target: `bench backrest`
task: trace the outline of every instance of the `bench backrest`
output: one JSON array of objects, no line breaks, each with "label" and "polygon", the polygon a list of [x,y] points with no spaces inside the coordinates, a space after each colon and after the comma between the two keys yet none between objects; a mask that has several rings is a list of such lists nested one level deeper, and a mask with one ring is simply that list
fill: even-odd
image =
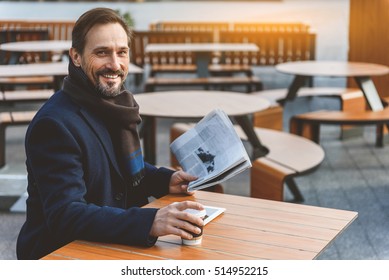
[{"label": "bench backrest", "polygon": [[297,32],[309,32],[310,26],[304,23],[298,22],[287,22],[283,23],[271,22],[235,22],[233,25],[233,31],[250,32]]},{"label": "bench backrest", "polygon": [[194,55],[190,52],[174,52],[162,53],[145,53],[145,47],[151,43],[207,43],[212,42],[213,36],[212,32],[195,32],[173,31],[134,31],[131,46],[131,62],[141,67],[147,64],[194,64]]},{"label": "bench backrest", "polygon": [[150,25],[150,30],[159,31],[177,31],[194,32],[205,31],[213,33],[213,42],[238,43],[254,43],[258,45],[260,50],[257,54],[249,53],[241,53],[237,52],[224,54],[224,63],[237,64],[260,65],[275,65],[275,64],[289,61],[312,60],[316,59],[316,35],[308,24],[301,22],[189,22],[181,21],[177,22],[167,21],[160,21]]},{"label": "bench backrest", "polygon": [[222,30],[224,31],[231,30],[231,23],[225,22],[157,22],[149,25],[150,30],[159,31],[192,31],[196,32],[201,31],[207,31]]},{"label": "bench backrest", "polygon": [[220,42],[229,43],[255,43],[261,49],[256,53],[243,53],[235,52],[227,53],[225,59],[224,63],[239,64],[262,65],[273,65],[289,61],[311,60],[315,60],[315,48],[316,34],[305,32],[278,32],[236,31],[224,31],[220,33]]},{"label": "bench backrest", "polygon": [[233,26],[232,23],[226,22],[168,22],[165,21],[153,23],[149,25],[150,30],[159,31],[172,31],[195,32],[213,32],[213,41],[218,42],[219,35],[220,31],[224,31],[233,30]]},{"label": "bench backrest", "polygon": [[48,39],[53,40],[71,40],[71,35],[75,22],[73,21],[49,21],[27,20],[0,20],[0,30],[11,30],[26,29],[24,28],[31,29],[43,29],[48,31],[49,37]]}]

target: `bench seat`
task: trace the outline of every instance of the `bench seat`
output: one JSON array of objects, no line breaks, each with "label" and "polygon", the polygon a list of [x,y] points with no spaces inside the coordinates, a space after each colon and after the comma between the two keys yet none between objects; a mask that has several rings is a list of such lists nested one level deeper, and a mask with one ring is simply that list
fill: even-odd
[{"label": "bench seat", "polygon": [[14,77],[0,78],[0,89],[1,91],[14,89],[17,86],[42,87],[53,88],[54,82],[54,78],[51,76],[36,76],[32,77]]},{"label": "bench seat", "polygon": [[[324,150],[317,144],[309,140],[299,136],[276,130],[256,127],[254,129],[263,145],[269,149],[269,153],[266,156],[255,159],[252,163],[252,167],[250,171],[251,180],[250,185],[250,193],[251,197],[275,200],[281,201],[284,200],[284,185],[285,183],[294,196],[294,201],[299,202],[303,201],[303,197],[297,187],[294,178],[315,170],[324,159]],[[170,132],[170,141],[172,141],[195,125],[194,124],[182,123],[176,123],[172,125]],[[235,126],[236,131],[242,140],[248,140],[245,134],[239,126]],[[176,167],[179,164],[172,154],[171,157],[171,165]]]},{"label": "bench seat", "polygon": [[[331,97],[338,98],[341,102],[341,109],[345,110],[353,108],[358,107],[357,109],[361,111],[365,109],[365,104],[364,96],[361,90],[357,88],[328,87],[303,87],[297,92],[297,97]],[[281,89],[273,89],[260,91],[251,93],[267,99],[273,104],[282,104],[287,94],[288,90],[286,87]]]},{"label": "bench seat", "polygon": [[155,91],[156,87],[177,86],[183,87],[186,86],[202,86],[206,88],[213,86],[221,87],[238,86],[246,86],[246,92],[258,91],[258,90],[262,89],[262,84],[261,80],[257,77],[251,76],[253,77],[240,76],[236,77],[232,76],[230,77],[224,77],[188,78],[149,77],[145,84],[145,91],[150,92]]},{"label": "bench seat", "polygon": [[[253,72],[250,65],[226,64],[211,64],[208,68],[211,76],[230,75],[238,73],[243,73],[247,76],[252,76]],[[155,64],[151,65],[150,74],[153,77],[160,73],[196,73],[198,67],[194,64]]]},{"label": "bench seat", "polygon": [[384,125],[389,126],[389,107],[385,107],[383,110],[377,111],[368,111],[353,113],[355,112],[329,111],[325,110],[301,114],[293,116],[290,121],[290,132],[299,135],[303,136],[319,144],[320,136],[320,125],[324,124],[331,125],[349,125],[360,126],[373,125],[377,126],[376,141],[376,147],[383,147]]},{"label": "bench seat", "polygon": [[52,89],[37,89],[35,90],[24,90],[8,91],[0,92],[0,103],[4,103],[25,102],[44,102],[54,94],[54,90]]}]

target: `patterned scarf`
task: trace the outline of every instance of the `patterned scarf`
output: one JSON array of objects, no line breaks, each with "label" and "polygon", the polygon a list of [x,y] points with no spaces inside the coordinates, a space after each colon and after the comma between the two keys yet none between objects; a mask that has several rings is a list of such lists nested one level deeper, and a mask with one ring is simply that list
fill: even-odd
[{"label": "patterned scarf", "polygon": [[120,166],[131,182],[132,186],[138,186],[145,173],[144,163],[137,126],[141,121],[139,114],[139,107],[131,93],[123,88],[120,94],[111,98],[104,98],[97,92],[96,88],[88,78],[81,67],[76,67],[70,59],[69,66],[69,75],[65,78],[63,89],[65,93],[69,95],[74,102],[85,107],[97,115],[104,120],[110,132],[113,144],[120,162]]}]

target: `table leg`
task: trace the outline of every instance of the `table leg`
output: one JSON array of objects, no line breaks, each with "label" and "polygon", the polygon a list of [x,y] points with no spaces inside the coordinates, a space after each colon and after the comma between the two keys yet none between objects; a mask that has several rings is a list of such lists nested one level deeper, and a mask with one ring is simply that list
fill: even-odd
[{"label": "table leg", "polygon": [[287,177],[285,181],[286,185],[289,189],[294,197],[293,202],[299,203],[304,202],[304,198],[299,189],[296,183],[293,178],[294,177]]},{"label": "table leg", "polygon": [[305,85],[309,77],[306,76],[296,75],[292,83],[289,87],[288,92],[284,100],[281,100],[278,102],[282,105],[284,105],[286,101],[290,101],[294,100],[297,95],[298,90]]},{"label": "table leg", "polygon": [[208,69],[211,58],[211,53],[205,52],[198,52],[200,53],[196,53],[196,57],[197,73],[198,77],[204,78],[205,77],[209,77],[209,69]]},{"label": "table leg", "polygon": [[384,108],[382,102],[374,84],[371,78],[369,77],[354,77],[355,80],[359,87],[362,91],[372,111],[379,111],[383,109]]},{"label": "table leg", "polygon": [[21,58],[21,53],[17,52],[12,52],[9,59],[8,64],[19,64],[20,56]]},{"label": "table leg", "polygon": [[142,125],[140,131],[140,137],[143,138],[143,149],[144,157],[145,161],[151,164],[156,164],[156,119],[151,117],[144,117],[143,115],[142,120]]},{"label": "table leg", "polygon": [[234,117],[238,124],[241,126],[253,148],[252,160],[256,160],[255,159],[266,155],[269,151],[269,149],[263,145],[262,144],[260,140],[254,130],[253,124],[252,123],[247,115],[244,116]]}]

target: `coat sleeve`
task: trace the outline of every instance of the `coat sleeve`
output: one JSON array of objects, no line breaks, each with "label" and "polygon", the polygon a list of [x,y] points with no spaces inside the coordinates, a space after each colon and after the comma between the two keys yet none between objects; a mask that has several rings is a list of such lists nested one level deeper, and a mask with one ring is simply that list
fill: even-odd
[{"label": "coat sleeve", "polygon": [[146,170],[146,174],[142,182],[142,188],[145,188],[148,192],[148,196],[153,196],[157,198],[161,197],[164,195],[168,194],[170,181],[172,174],[176,171],[163,167],[158,168],[146,162],[145,165]]},{"label": "coat sleeve", "polygon": [[135,207],[124,209],[107,206],[100,206],[87,202],[85,198],[87,187],[84,180],[83,161],[83,155],[77,136],[61,123],[50,118],[43,118],[36,122],[27,135],[26,141],[27,164],[30,168],[29,173],[32,178],[36,196],[30,199],[31,205],[27,207],[30,216],[30,224],[38,224],[39,219],[42,219],[42,225],[48,228],[49,235],[46,243],[57,244],[63,244],[76,239],[82,239],[95,241],[150,246],[155,243],[156,239],[150,239],[149,234],[157,209],[146,209]]}]

